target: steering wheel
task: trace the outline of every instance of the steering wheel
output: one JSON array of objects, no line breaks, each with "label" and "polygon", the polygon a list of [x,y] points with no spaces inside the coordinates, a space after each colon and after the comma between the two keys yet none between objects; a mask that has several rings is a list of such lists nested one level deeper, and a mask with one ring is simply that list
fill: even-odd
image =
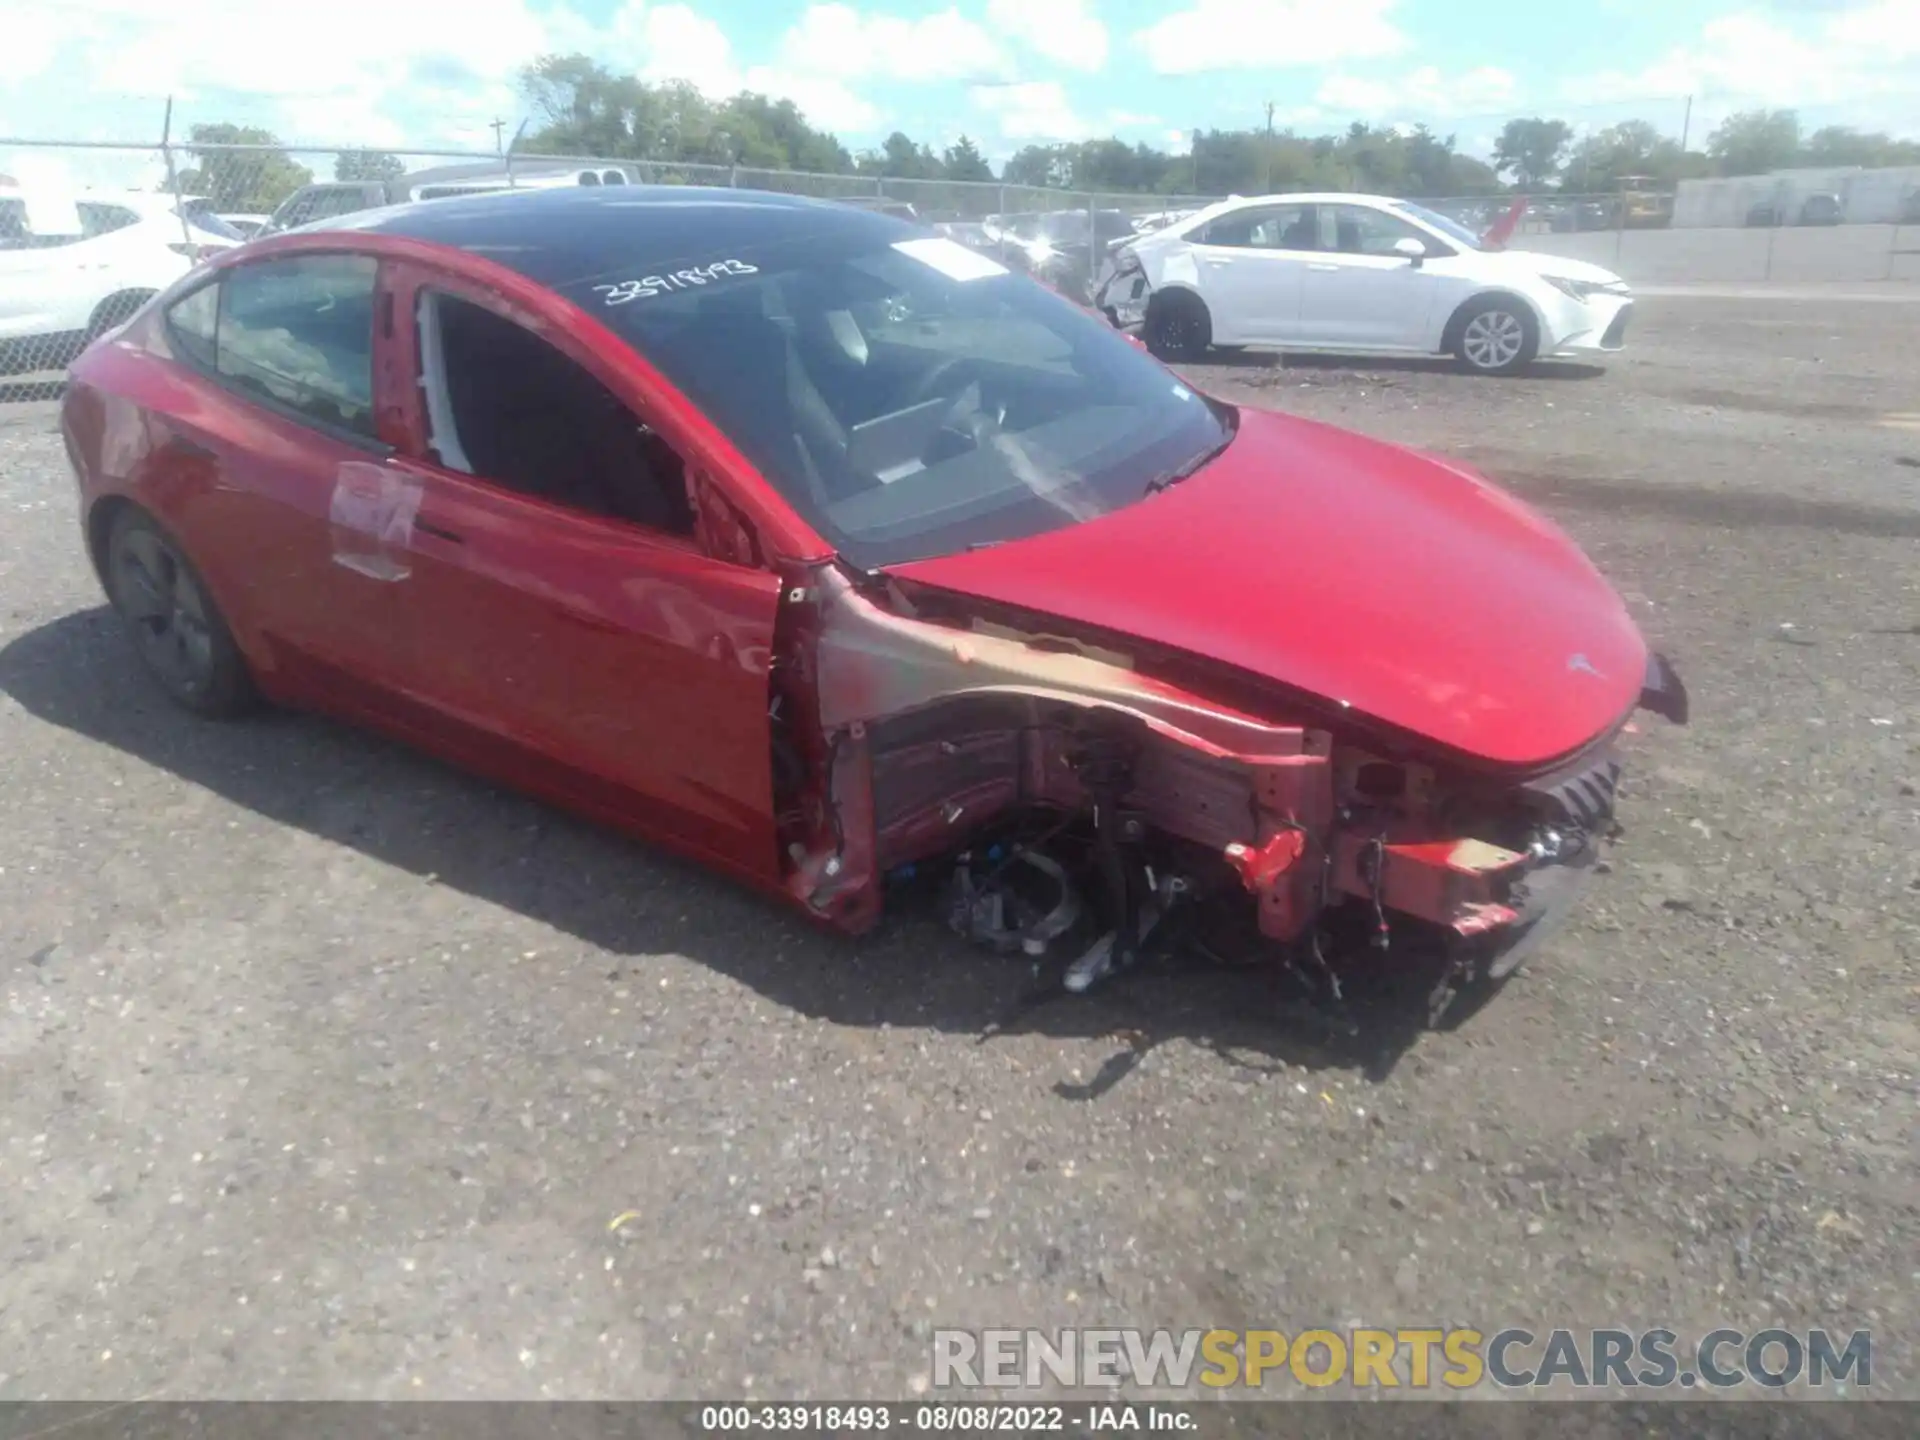
[{"label": "steering wheel", "polygon": [[955,423],[969,388],[981,387],[984,380],[984,367],[975,357],[961,355],[939,361],[921,375],[910,389],[905,405],[909,407],[940,397],[957,377],[965,377],[952,392],[949,408],[942,418],[941,428],[951,430],[970,439],[977,445],[985,443],[985,435],[1004,425],[1006,408],[1004,403],[987,408],[982,387],[977,392],[979,396],[961,426]]},{"label": "steering wheel", "polygon": [[[921,404],[946,392],[949,383],[956,375],[966,375],[969,381],[979,379],[980,363],[971,356],[957,355],[938,361],[921,375],[910,388],[905,403],[910,406]],[[954,389],[953,397],[956,404],[967,386],[965,381]]]}]

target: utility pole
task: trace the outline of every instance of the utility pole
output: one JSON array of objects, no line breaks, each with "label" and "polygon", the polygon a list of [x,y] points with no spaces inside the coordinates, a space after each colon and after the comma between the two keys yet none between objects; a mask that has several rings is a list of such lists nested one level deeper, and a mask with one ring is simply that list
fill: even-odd
[{"label": "utility pole", "polygon": [[1693,97],[1690,93],[1686,98],[1680,149],[1683,154],[1687,151],[1690,128],[1690,120]]},{"label": "utility pole", "polygon": [[1271,189],[1271,161],[1275,104],[1269,100],[1266,104],[1266,119],[1265,142],[1263,148],[1263,174],[1262,193],[1269,193]]},{"label": "utility pole", "polygon": [[489,123],[496,135],[496,153],[504,153],[503,144],[503,130],[506,122],[502,119],[497,118]]}]

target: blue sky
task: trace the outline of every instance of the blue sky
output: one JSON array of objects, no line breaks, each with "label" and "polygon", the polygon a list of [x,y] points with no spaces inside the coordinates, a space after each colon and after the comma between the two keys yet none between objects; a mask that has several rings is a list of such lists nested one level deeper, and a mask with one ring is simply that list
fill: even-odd
[{"label": "blue sky", "polygon": [[[1193,128],[1258,125],[1272,101],[1278,123],[1316,132],[1352,122],[1429,123],[1482,154],[1504,118],[1529,112],[1564,116],[1586,129],[1638,114],[1677,134],[1689,93],[1696,138],[1728,111],[1756,104],[1799,106],[1811,124],[1848,123],[1920,134],[1920,0],[1599,0],[1555,5],[1533,0],[886,0],[832,5],[799,0],[330,0],[323,6],[243,0],[0,0],[0,135],[142,140],[158,134],[163,96],[176,97],[176,126],[217,118],[266,125],[289,141],[361,143],[391,148],[492,145],[491,120],[525,115],[512,79],[519,64],[545,50],[581,50],[647,78],[683,77],[718,95],[746,86],[791,97],[856,150],[897,128],[940,145],[968,133],[997,161],[1027,143],[1110,134],[1181,150]],[[0,169],[31,169],[43,158],[0,149]]]}]

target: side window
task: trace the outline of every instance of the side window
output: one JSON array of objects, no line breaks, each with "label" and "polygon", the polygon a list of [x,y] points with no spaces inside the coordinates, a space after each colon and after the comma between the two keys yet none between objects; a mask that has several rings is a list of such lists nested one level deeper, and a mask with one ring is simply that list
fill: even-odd
[{"label": "side window", "polygon": [[449,295],[423,291],[419,316],[426,396],[435,459],[444,466],[539,499],[676,536],[690,535],[695,525],[681,458],[592,374],[538,336],[490,310]]},{"label": "side window", "polygon": [[82,201],[76,207],[81,224],[81,237],[89,239],[138,224],[141,218],[136,212],[123,206]]},{"label": "side window", "polygon": [[1347,254],[1393,257],[1395,242],[1409,238],[1418,240],[1430,250],[1436,249],[1435,241],[1406,221],[1372,208],[1352,205],[1320,206],[1320,249]]},{"label": "side window", "polygon": [[1318,248],[1314,208],[1308,204],[1251,208],[1220,217],[1209,224],[1202,243],[1233,248],[1308,251]]},{"label": "side window", "polygon": [[211,283],[202,286],[173,304],[165,314],[171,341],[183,356],[209,369],[216,365],[216,338],[220,284]]},{"label": "side window", "polygon": [[234,269],[223,281],[216,336],[216,369],[241,389],[263,396],[316,422],[373,437],[375,431],[372,401],[372,315],[378,262],[366,256],[320,255],[262,262]]},{"label": "side window", "polygon": [[50,249],[75,244],[83,238],[77,206],[55,200],[44,201],[36,207],[25,198],[0,198],[0,250]]}]

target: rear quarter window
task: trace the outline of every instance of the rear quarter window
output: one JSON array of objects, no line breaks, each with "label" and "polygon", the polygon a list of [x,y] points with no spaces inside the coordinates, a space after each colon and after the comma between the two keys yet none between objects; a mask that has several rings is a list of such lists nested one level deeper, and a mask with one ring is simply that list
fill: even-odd
[{"label": "rear quarter window", "polygon": [[202,286],[173,304],[165,313],[170,341],[182,356],[208,369],[215,368],[220,284],[213,283]]},{"label": "rear quarter window", "polygon": [[37,231],[25,199],[9,197],[0,200],[0,250],[21,250],[57,248],[77,243],[84,237],[78,229],[54,231],[41,227]]},{"label": "rear quarter window", "polygon": [[218,372],[236,387],[328,427],[375,437],[372,398],[373,299],[378,263],[369,256],[315,255],[245,265],[230,272],[220,285],[215,362]]},{"label": "rear quarter window", "polygon": [[75,206],[81,223],[81,237],[89,239],[140,224],[141,217],[137,212],[124,206],[103,203],[82,201]]}]

